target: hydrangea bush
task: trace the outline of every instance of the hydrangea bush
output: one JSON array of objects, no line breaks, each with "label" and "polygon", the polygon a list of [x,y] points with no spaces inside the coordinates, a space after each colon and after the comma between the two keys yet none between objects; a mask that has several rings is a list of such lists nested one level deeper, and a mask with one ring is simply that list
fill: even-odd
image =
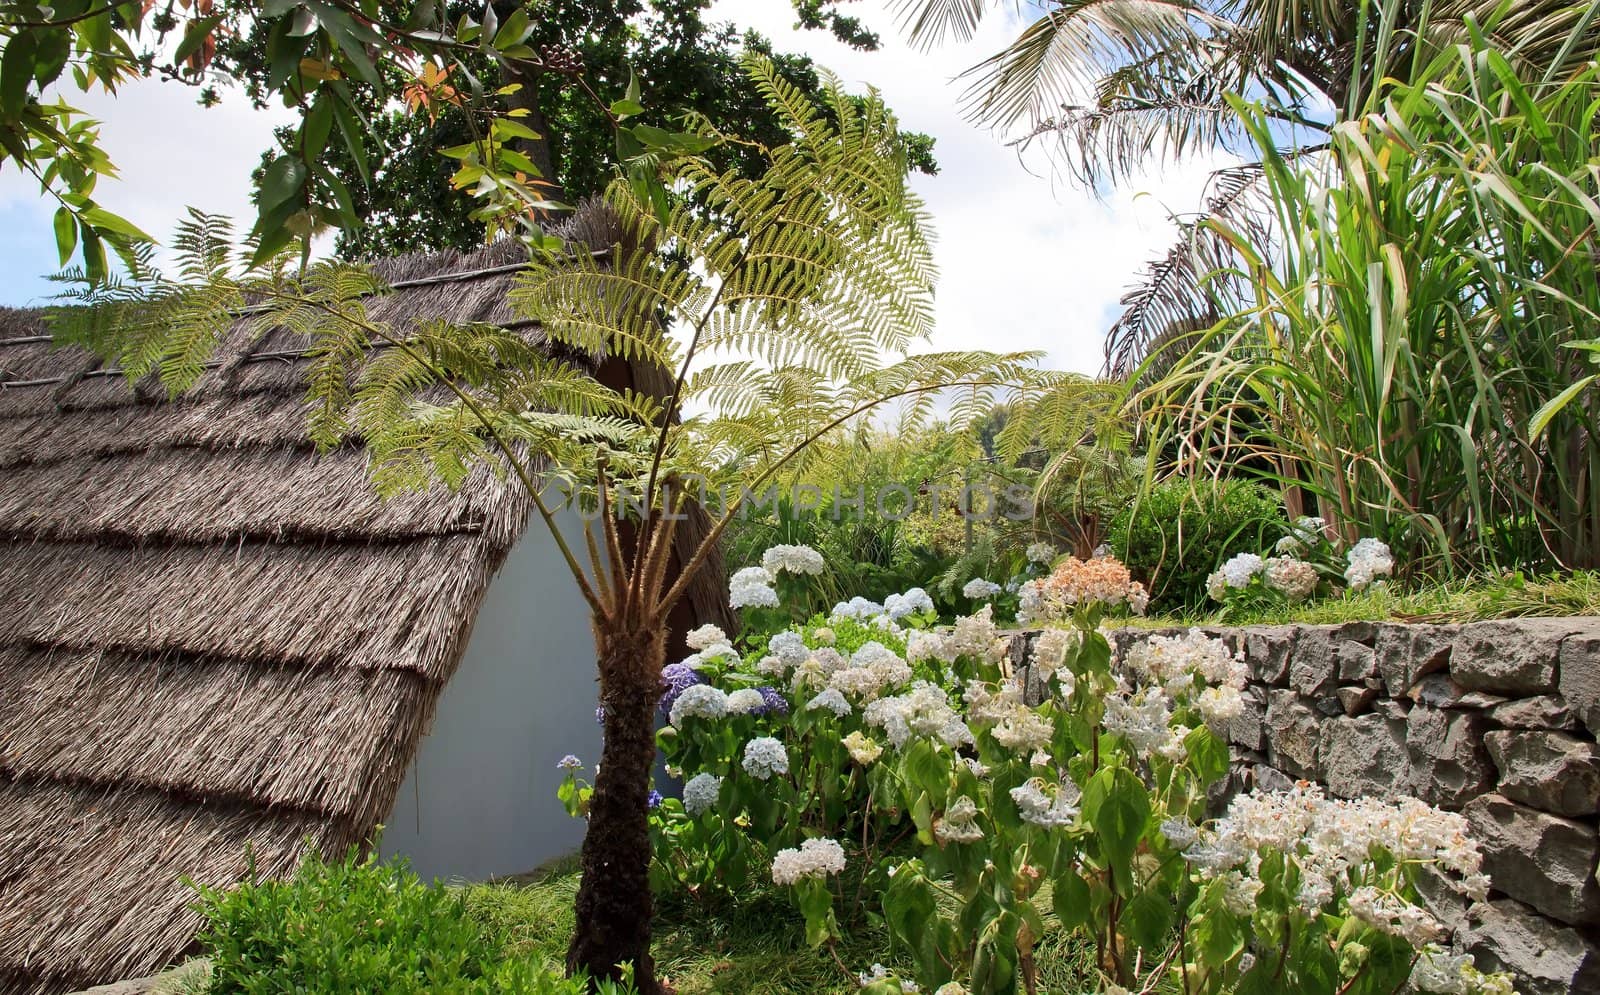
[{"label": "hydrangea bush", "polygon": [[1227,611],[1299,603],[1343,589],[1359,591],[1384,582],[1392,575],[1396,565],[1388,545],[1374,538],[1363,538],[1347,548],[1329,536],[1325,520],[1315,517],[1300,517],[1277,542],[1268,556],[1245,551],[1232,556],[1206,579],[1207,594]]},{"label": "hydrangea bush", "polygon": [[1100,625],[1109,614],[1143,611],[1146,593],[1114,558],[1067,559],[1019,589],[1026,619],[1043,625],[1025,675],[1009,671],[1008,646],[988,606],[939,630],[914,591],[885,606],[845,601],[830,615],[753,640],[747,653],[735,653],[720,632],[697,631],[688,658],[669,674],[660,744],[686,788],[656,809],[657,886],[737,894],[760,882],[789,890],[814,945],[829,943],[846,924],[881,916],[908,977],[875,964],[858,979],[866,992],[1005,993],[1038,990],[1035,946],[1052,928],[1078,931],[1093,945],[1099,990],[1387,995],[1409,983],[1426,992],[1506,993],[1510,984],[1448,951],[1446,930],[1418,900],[1418,880],[1428,874],[1473,897],[1488,886],[1463,819],[1412,800],[1334,800],[1307,784],[1282,794],[1240,794],[1218,818],[1208,810],[1208,792],[1229,770],[1226,727],[1240,715],[1246,667],[1224,644],[1199,632],[1149,639],[1116,664]]}]

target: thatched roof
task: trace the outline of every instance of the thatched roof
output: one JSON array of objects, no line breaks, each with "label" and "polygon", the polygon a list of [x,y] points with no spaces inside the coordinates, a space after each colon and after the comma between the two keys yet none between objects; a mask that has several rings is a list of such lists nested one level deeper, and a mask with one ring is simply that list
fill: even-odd
[{"label": "thatched roof", "polygon": [[[378,500],[366,478],[365,456],[353,447],[318,456],[306,438],[299,344],[273,332],[246,346],[241,331],[191,392],[171,403],[154,384],[133,389],[82,352],[52,348],[38,313],[0,309],[0,796],[0,993],[62,990],[148,972],[185,950],[199,924],[184,877],[217,886],[240,879],[249,847],[261,874],[283,874],[295,865],[307,840],[328,852],[361,842],[388,813],[443,686],[457,665],[488,582],[528,520],[529,501],[516,485],[478,471],[464,488]],[[377,268],[396,291],[370,303],[374,318],[504,321],[519,248],[507,243],[472,254],[444,253],[390,261]],[[710,571],[694,608],[707,613],[722,603]],[[649,371],[604,369],[596,372],[649,388]]]}]

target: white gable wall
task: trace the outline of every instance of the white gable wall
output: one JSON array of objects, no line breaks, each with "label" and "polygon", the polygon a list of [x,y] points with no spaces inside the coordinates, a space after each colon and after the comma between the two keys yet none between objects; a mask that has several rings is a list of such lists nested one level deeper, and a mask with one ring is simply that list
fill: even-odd
[{"label": "white gable wall", "polygon": [[[556,766],[563,754],[574,753],[592,767],[600,755],[601,731],[595,720],[597,696],[595,653],[587,608],[542,521],[532,520],[488,590],[462,662],[441,696],[433,723],[398,794],[382,838],[381,853],[407,855],[421,877],[474,880],[525,872],[578,848],[586,823],[569,817],[555,795],[563,773]],[[581,526],[572,512],[561,514],[566,537],[581,537]]]}]

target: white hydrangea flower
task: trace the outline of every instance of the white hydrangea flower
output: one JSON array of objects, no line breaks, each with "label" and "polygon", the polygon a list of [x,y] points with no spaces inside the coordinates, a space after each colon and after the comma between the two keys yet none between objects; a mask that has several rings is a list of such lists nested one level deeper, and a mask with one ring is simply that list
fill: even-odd
[{"label": "white hydrangea flower", "polygon": [[812,654],[800,633],[792,631],[782,631],[771,636],[768,643],[768,651],[779,658],[786,667],[795,667],[803,662]]},{"label": "white hydrangea flower", "polygon": [[708,623],[697,628],[688,633],[686,643],[691,650],[700,651],[719,644],[728,644],[727,636],[718,626]]},{"label": "white hydrangea flower", "polygon": [[868,766],[877,760],[883,752],[882,747],[872,739],[857,730],[844,737],[841,741],[854,761],[863,766]]},{"label": "white hydrangea flower", "polygon": [[1056,558],[1057,550],[1050,543],[1041,541],[1030,544],[1025,551],[1025,555],[1028,561],[1039,564],[1048,565]]},{"label": "white hydrangea flower", "polygon": [[1292,602],[1302,601],[1314,593],[1319,581],[1319,576],[1314,566],[1306,562],[1288,557],[1274,557],[1266,560],[1264,578],[1269,587],[1283,594]]},{"label": "white hydrangea flower", "polygon": [[1380,578],[1392,575],[1395,564],[1390,548],[1384,543],[1374,538],[1362,538],[1347,553],[1348,566],[1344,578],[1351,589],[1360,590],[1370,585]]},{"label": "white hydrangea flower", "polygon": [[809,546],[781,544],[767,549],[763,555],[762,565],[773,577],[782,572],[814,576],[819,575],[825,570],[825,562],[821,553]]},{"label": "white hydrangea flower", "polygon": [[781,679],[787,674],[789,667],[780,656],[769,654],[760,659],[755,666],[757,673],[767,676]]},{"label": "white hydrangea flower", "polygon": [[683,793],[683,802],[686,812],[692,816],[696,816],[716,805],[723,778],[707,773],[701,773],[686,782]]},{"label": "white hydrangea flower", "polygon": [[1162,822],[1160,826],[1160,832],[1176,850],[1182,851],[1193,845],[1199,838],[1198,828],[1186,818],[1172,818]]},{"label": "white hydrangea flower", "polygon": [[934,995],[970,995],[969,990],[958,982],[952,981],[942,985],[935,991]]},{"label": "white hydrangea flower", "polygon": [[973,735],[950,704],[943,689],[924,681],[917,681],[908,693],[897,696],[881,698],[868,704],[863,714],[864,721],[870,726],[883,729],[891,744],[897,749],[902,748],[912,735],[934,738],[951,747],[974,743]]},{"label": "white hydrangea flower", "polygon": [[990,731],[991,736],[1003,747],[1019,754],[1030,754],[1048,746],[1053,736],[1053,725],[1031,709],[1019,703],[1014,707],[1008,710]]},{"label": "white hydrangea flower", "polygon": [[1044,782],[1038,778],[1034,778],[1010,791],[1010,796],[1018,808],[1020,817],[1027,822],[1049,828],[1069,825],[1079,814],[1077,803],[1082,796],[1076,784],[1069,780],[1060,785],[1059,789],[1053,796],[1044,790]]},{"label": "white hydrangea flower", "polygon": [[748,774],[760,780],[768,780],[773,776],[787,774],[789,770],[789,759],[783,744],[773,737],[758,737],[749,741],[745,746],[741,765]]},{"label": "white hydrangea flower", "polygon": [[685,719],[693,717],[715,719],[725,716],[728,711],[728,697],[726,693],[712,686],[700,684],[687,687],[674,701],[669,714],[669,721],[672,726],[680,727]]},{"label": "white hydrangea flower", "polygon": [[955,626],[945,637],[946,643],[955,656],[968,656],[997,662],[1007,651],[1008,641],[1000,637],[998,629],[993,622],[993,604],[987,604],[971,615],[957,619]]},{"label": "white hydrangea flower", "polygon": [[836,634],[832,628],[826,627],[820,627],[814,630],[813,635],[814,640],[822,646],[832,646],[836,641]]},{"label": "white hydrangea flower", "polygon": [[981,577],[975,577],[968,581],[962,589],[964,597],[975,600],[980,600],[994,597],[1003,591],[1001,586]]},{"label": "white hydrangea flower", "polygon": [[1224,732],[1230,724],[1243,713],[1244,700],[1242,693],[1234,687],[1225,685],[1217,687],[1209,687],[1201,692],[1197,704],[1207,726],[1214,732]]},{"label": "white hydrangea flower", "polygon": [[1221,602],[1225,600],[1229,587],[1226,576],[1220,569],[1208,575],[1205,584],[1208,596],[1214,601]]},{"label": "white hydrangea flower", "polygon": [[830,620],[837,622],[848,619],[852,619],[865,622],[883,613],[884,609],[882,605],[860,596],[855,596],[850,601],[837,603],[830,613]]},{"label": "white hydrangea flower", "polygon": [[774,579],[772,574],[763,567],[753,566],[738,570],[729,581],[730,598],[730,606],[736,609],[748,607],[775,607],[779,604],[776,592],[772,586]]},{"label": "white hydrangea flower", "polygon": [[901,594],[892,594],[885,599],[884,610],[888,617],[897,621],[913,615],[922,614],[936,614],[936,608],[931,598],[922,587],[913,587]]},{"label": "white hydrangea flower", "polygon": [[758,690],[751,688],[742,688],[727,694],[726,704],[728,715],[748,714],[763,710],[766,706],[766,701]]},{"label": "white hydrangea flower", "polygon": [[936,632],[924,630],[914,630],[908,635],[906,645],[906,660],[912,664],[926,660],[934,660],[950,664],[957,656],[948,645],[943,636]]},{"label": "white hydrangea flower", "polygon": [[778,885],[790,885],[807,878],[819,878],[841,873],[845,868],[845,855],[842,847],[837,841],[824,837],[804,840],[798,849],[781,849],[774,857],[772,874],[774,883]]},{"label": "white hydrangea flower", "polygon": [[1259,555],[1252,553],[1239,553],[1221,565],[1221,572],[1228,587],[1245,588],[1255,576],[1264,570],[1265,562]]},{"label": "white hydrangea flower", "polygon": [[837,717],[843,717],[852,713],[852,707],[838,688],[829,687],[825,689],[810,700],[804,708],[808,711],[821,709],[831,712]]},{"label": "white hydrangea flower", "polygon": [[940,819],[934,823],[933,834],[942,843],[971,843],[982,839],[984,835],[983,830],[975,822],[978,811],[972,799],[966,795],[961,795],[953,802]]}]

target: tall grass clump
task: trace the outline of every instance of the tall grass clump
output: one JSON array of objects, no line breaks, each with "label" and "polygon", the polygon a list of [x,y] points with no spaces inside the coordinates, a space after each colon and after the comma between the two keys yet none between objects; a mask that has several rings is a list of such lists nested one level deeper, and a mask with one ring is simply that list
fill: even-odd
[{"label": "tall grass clump", "polygon": [[[1231,315],[1197,336],[1190,350],[1135,396],[1181,464],[1196,470],[1247,461],[1280,481],[1292,511],[1317,511],[1347,535],[1382,536],[1412,569],[1454,570],[1532,565],[1574,567],[1600,566],[1600,394],[1590,373],[1600,321],[1600,130],[1600,76],[1593,62],[1559,76],[1495,47],[1493,31],[1467,23],[1464,42],[1441,50],[1399,45],[1385,17],[1368,43],[1376,53],[1407,50],[1420,63],[1348,110],[1320,155],[1288,154],[1261,112],[1237,100],[1234,107],[1261,150],[1271,239],[1211,222],[1239,261],[1213,281],[1232,301]],[[1593,9],[1573,37],[1592,29]]]}]

